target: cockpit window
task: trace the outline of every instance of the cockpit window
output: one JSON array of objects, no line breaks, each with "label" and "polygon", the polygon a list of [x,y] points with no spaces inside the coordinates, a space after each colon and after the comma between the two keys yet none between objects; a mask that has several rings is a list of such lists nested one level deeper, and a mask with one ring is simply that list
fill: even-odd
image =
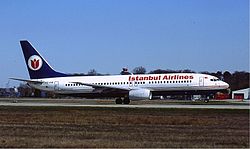
[{"label": "cockpit window", "polygon": [[209,80],[211,81],[220,81],[220,79],[216,78],[212,79]]}]

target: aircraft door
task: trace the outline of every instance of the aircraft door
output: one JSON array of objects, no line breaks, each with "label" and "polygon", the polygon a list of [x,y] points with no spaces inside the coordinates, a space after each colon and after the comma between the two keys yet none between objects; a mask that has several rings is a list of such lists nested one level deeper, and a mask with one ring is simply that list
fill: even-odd
[{"label": "aircraft door", "polygon": [[200,77],[199,80],[199,86],[204,86],[204,77]]},{"label": "aircraft door", "polygon": [[54,89],[55,91],[59,90],[59,81],[55,81],[54,84]]}]

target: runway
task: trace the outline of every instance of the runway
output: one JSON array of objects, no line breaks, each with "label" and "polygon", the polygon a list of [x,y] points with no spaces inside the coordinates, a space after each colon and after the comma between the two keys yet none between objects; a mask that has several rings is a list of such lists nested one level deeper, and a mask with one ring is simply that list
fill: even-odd
[{"label": "runway", "polygon": [[199,109],[250,109],[249,104],[250,103],[240,104],[236,104],[238,103],[232,104],[210,104],[193,104],[193,102],[188,103],[183,101],[175,102],[174,103],[170,101],[171,102],[157,100],[153,101],[135,101],[128,105],[120,105],[114,104],[113,100],[91,99],[48,99],[26,98],[17,99],[13,98],[3,98],[5,99],[0,99],[0,108],[1,106],[5,106],[20,107],[18,106],[26,107],[24,106],[31,107],[88,107],[109,108],[164,108],[178,108]]}]

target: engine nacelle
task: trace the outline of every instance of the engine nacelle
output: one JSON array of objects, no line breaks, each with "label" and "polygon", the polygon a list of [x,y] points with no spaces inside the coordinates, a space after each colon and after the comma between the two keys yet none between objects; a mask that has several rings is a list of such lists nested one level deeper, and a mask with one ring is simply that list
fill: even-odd
[{"label": "engine nacelle", "polygon": [[135,89],[137,90],[133,90],[129,91],[129,99],[140,100],[148,99],[152,99],[152,94],[150,90],[146,89]]}]

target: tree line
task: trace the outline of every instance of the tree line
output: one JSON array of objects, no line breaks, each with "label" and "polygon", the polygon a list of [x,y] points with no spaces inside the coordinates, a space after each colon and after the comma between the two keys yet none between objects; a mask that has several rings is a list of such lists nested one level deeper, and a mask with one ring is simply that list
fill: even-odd
[{"label": "tree line", "polygon": [[[232,91],[242,89],[249,88],[249,83],[250,73],[245,71],[236,71],[232,73],[228,71],[223,71],[225,72],[220,71],[214,72],[202,71],[204,72],[199,72],[199,73],[212,75],[213,76],[217,77],[222,80],[226,82],[230,85],[230,88]],[[161,69],[157,69],[152,71],[151,71],[147,74],[156,74],[173,73],[196,73],[195,71],[187,69],[183,70],[175,70],[167,69],[165,70]],[[141,66],[134,68],[132,71],[133,74],[146,74],[146,72],[147,72],[145,68]]]}]

